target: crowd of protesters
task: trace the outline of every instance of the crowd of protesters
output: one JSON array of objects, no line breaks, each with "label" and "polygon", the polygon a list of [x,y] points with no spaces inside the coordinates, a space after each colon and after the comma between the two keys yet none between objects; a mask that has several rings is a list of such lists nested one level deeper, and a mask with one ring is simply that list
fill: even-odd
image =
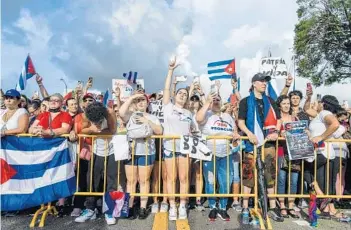
[{"label": "crowd of protesters", "polygon": [[[78,151],[72,150],[80,165],[80,169],[76,176],[79,177],[79,191],[84,192],[89,190],[89,181],[93,181],[92,192],[101,191],[106,166],[106,191],[120,190],[134,194],[138,189],[141,194],[153,193],[170,194],[213,194],[217,188],[217,194],[249,194],[254,186],[254,173],[255,165],[253,151],[258,141],[252,122],[256,113],[262,126],[267,114],[266,108],[272,106],[277,119],[276,125],[266,132],[264,148],[265,177],[268,194],[275,194],[275,186],[278,194],[296,194],[302,189],[306,195],[313,188],[317,194],[341,195],[350,192],[351,181],[345,181],[345,174],[350,171],[349,162],[350,144],[330,143],[328,151],[319,147],[316,158],[306,159],[303,168],[300,160],[289,162],[287,146],[283,140],[276,145],[277,138],[285,136],[283,122],[307,120],[309,124],[308,134],[314,144],[318,144],[329,139],[350,139],[350,109],[341,106],[337,98],[331,95],[325,95],[313,103],[311,99],[313,94],[312,89],[306,89],[305,104],[302,106],[303,92],[298,90],[290,91],[292,76],[287,77],[285,86],[277,100],[273,100],[265,94],[268,83],[272,77],[258,73],[253,76],[249,96],[242,99],[237,87],[238,83],[234,77],[231,81],[233,92],[229,99],[222,97],[219,84],[216,92],[205,95],[199,83],[194,81],[188,88],[177,88],[177,83],[173,78],[173,72],[177,68],[176,59],[169,63],[164,89],[160,92],[147,95],[144,89],[137,89],[130,98],[124,102],[120,101],[120,88],[114,89],[114,105],[104,107],[101,94],[97,96],[89,92],[94,80],[90,77],[85,87],[77,87],[74,92],[64,97],[57,92],[49,95],[43,84],[43,80],[37,73],[36,78],[43,100],[36,94],[30,99],[12,88],[1,94],[1,137],[26,133],[44,137],[56,137],[67,133],[71,144],[80,142]],[[199,211],[206,211],[204,204],[205,199],[199,196],[192,200],[187,197],[178,197],[170,196],[161,198],[142,196],[138,199],[130,198],[128,219],[146,219],[150,213],[168,212],[169,220],[188,219],[188,208],[194,208]],[[169,139],[147,139],[152,135],[174,136],[199,134],[213,136],[232,136],[229,154],[226,140],[207,141],[207,148],[216,150],[211,161],[189,160],[188,156],[180,152],[180,141]],[[58,216],[71,215],[79,223],[95,219],[99,209],[96,196],[76,196],[72,198],[62,198],[57,202]],[[229,222],[228,207],[240,212],[244,223],[248,222],[252,205],[248,197],[233,197],[208,198],[209,220],[214,221],[218,218]],[[276,221],[282,222],[286,218],[300,218],[299,208],[306,208],[306,200],[291,198],[270,198],[268,202],[269,208],[269,217]],[[78,134],[97,135],[111,135],[126,134],[133,142],[133,158],[116,164],[111,139],[101,138],[79,137]],[[344,204],[342,199],[320,199],[319,206],[321,218],[341,218],[344,214],[337,211]],[[161,120],[150,111],[149,102],[161,101],[163,108],[163,119]],[[106,222],[111,225],[116,223],[115,217],[105,213]],[[248,136],[248,141],[240,143],[240,136]],[[314,175],[314,161],[317,160],[317,175]],[[226,124],[226,128],[218,127],[218,121]],[[276,164],[279,168],[276,179]],[[243,188],[239,187],[242,179]],[[93,164],[88,163],[93,158]]]}]

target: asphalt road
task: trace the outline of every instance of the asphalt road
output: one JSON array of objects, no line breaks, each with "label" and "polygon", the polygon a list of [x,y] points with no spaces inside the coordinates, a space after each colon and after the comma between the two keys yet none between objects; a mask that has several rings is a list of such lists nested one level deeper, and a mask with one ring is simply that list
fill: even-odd
[{"label": "asphalt road", "polygon": [[[117,224],[112,226],[107,226],[105,221],[103,218],[99,218],[93,221],[89,221],[81,224],[75,223],[73,218],[69,217],[59,218],[51,216],[48,216],[44,229],[61,230],[91,230],[95,229],[104,230],[112,229],[125,230],[147,230],[152,229],[154,217],[151,215],[145,220],[118,220]],[[231,221],[225,222],[221,220],[217,220],[216,222],[209,222],[207,218],[209,211],[207,208],[205,212],[199,212],[191,210],[189,214],[189,221],[190,229],[195,230],[223,230],[246,229],[255,229],[251,226],[240,226],[239,221],[239,214],[231,209],[227,211],[231,217]],[[30,229],[29,224],[32,218],[24,215],[20,215],[15,217],[2,217],[1,222],[1,230],[19,230]],[[318,229],[326,229],[330,230],[333,229],[342,230],[351,229],[351,223],[342,223],[331,220],[318,220]],[[300,229],[313,229],[308,226],[300,226],[294,219],[285,219],[284,223],[277,223],[272,220],[273,229],[297,230]],[[169,222],[169,230],[177,229],[175,222]],[[307,223],[302,218],[298,221]],[[36,226],[35,230],[43,229]],[[350,215],[351,215],[351,211],[345,211]]]}]

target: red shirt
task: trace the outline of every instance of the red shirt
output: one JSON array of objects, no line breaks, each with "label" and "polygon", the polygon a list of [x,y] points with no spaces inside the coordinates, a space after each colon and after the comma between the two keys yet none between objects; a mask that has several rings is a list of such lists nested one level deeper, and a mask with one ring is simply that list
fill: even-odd
[{"label": "red shirt", "polygon": [[[65,123],[71,125],[72,123],[72,118],[69,113],[65,112],[60,112],[56,117],[52,119],[51,124],[51,128],[54,129],[61,128],[63,123]],[[37,121],[38,119],[39,123],[38,125],[43,127],[44,130],[49,129],[49,120],[50,112],[46,112],[39,114],[36,119]]]}]

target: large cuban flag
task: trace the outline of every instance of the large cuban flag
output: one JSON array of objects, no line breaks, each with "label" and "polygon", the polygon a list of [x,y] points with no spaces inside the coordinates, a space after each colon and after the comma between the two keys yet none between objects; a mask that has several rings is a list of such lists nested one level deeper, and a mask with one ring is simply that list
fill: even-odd
[{"label": "large cuban flag", "polygon": [[229,60],[225,60],[208,63],[207,68],[208,66],[208,71],[209,79],[212,81],[222,79],[230,79],[235,76],[236,76],[235,59],[231,59]]},{"label": "large cuban flag", "polygon": [[20,210],[36,206],[63,198],[72,195],[76,190],[76,181],[74,169],[69,150],[66,138],[42,138],[24,137],[8,136],[1,138],[1,150],[0,154],[1,168],[1,211],[9,211]]},{"label": "large cuban flag", "polygon": [[27,80],[33,77],[36,73],[31,57],[30,58],[29,53],[26,59],[20,75],[18,83],[16,86],[17,91],[20,91],[25,90],[27,84]]}]

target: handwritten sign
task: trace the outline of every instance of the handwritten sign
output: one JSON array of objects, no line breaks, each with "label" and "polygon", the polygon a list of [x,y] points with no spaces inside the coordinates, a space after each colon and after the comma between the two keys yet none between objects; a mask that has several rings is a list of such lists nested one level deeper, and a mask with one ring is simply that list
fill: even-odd
[{"label": "handwritten sign", "polygon": [[125,101],[132,95],[133,91],[135,91],[137,87],[137,85],[141,85],[142,88],[146,88],[144,86],[144,79],[137,79],[136,82],[138,84],[133,84],[132,82],[128,82],[128,80],[124,79],[112,79],[112,83],[113,89],[116,89],[118,86],[120,89],[120,100],[124,102]]},{"label": "handwritten sign", "polygon": [[270,77],[278,79],[281,78],[287,78],[288,74],[287,66],[284,59],[280,57],[270,57],[266,58],[262,58],[261,61],[260,68],[260,72],[264,74],[265,75],[272,76]]},{"label": "handwritten sign", "polygon": [[158,100],[156,101],[150,102],[148,110],[150,114],[154,115],[155,116],[159,119],[161,123],[165,123],[164,122],[163,105],[162,100]]},{"label": "handwritten sign", "polygon": [[305,130],[308,126],[307,127],[308,122],[304,120],[300,121],[290,122],[285,122],[284,124],[284,128],[286,132],[286,140],[289,157],[290,160],[293,160],[309,158],[314,156],[314,148],[313,144],[310,140]]},{"label": "handwritten sign", "polygon": [[206,145],[206,141],[205,138],[201,137],[184,135],[185,136],[181,136],[180,145],[180,152],[183,154],[189,154],[189,157],[200,160],[211,161],[212,157],[212,153],[211,152]]}]

